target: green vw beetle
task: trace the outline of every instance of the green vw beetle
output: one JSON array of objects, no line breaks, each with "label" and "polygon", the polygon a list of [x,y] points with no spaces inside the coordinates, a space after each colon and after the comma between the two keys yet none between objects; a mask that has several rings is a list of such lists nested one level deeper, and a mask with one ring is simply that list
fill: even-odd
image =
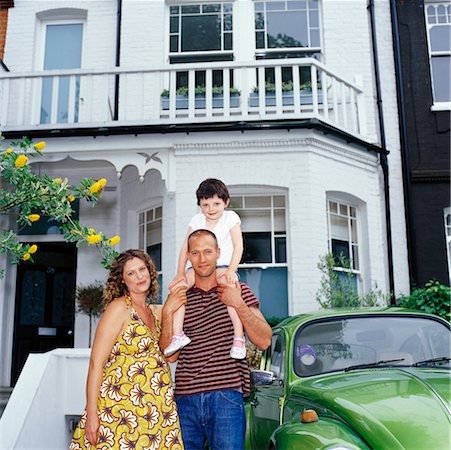
[{"label": "green vw beetle", "polygon": [[248,424],[246,442],[246,449],[334,449],[338,450],[355,449],[422,449],[438,450],[450,448],[450,328],[447,322],[435,316],[398,308],[386,308],[369,310],[331,311],[301,315],[287,319],[274,328],[272,346],[263,354],[260,369],[251,373],[252,391],[246,403]]}]

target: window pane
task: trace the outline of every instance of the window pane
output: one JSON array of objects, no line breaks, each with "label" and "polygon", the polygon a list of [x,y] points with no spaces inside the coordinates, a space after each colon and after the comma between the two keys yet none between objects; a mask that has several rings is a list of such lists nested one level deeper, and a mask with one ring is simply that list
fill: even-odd
[{"label": "window pane", "polygon": [[233,49],[232,40],[232,34],[230,33],[225,33],[224,36],[224,50],[231,50]]},{"label": "window pane", "polygon": [[255,268],[240,268],[238,271],[240,276],[240,280],[248,285],[261,303],[261,311],[266,318],[277,317],[283,318],[288,316],[288,300],[287,277],[287,267],[272,267],[267,269]]},{"label": "window pane", "polygon": [[340,210],[340,214],[343,215],[347,216],[348,214],[348,206],[346,205],[340,204],[339,208]]},{"label": "window pane", "polygon": [[161,242],[157,244],[148,246],[146,250],[147,252],[151,257],[155,264],[157,271],[161,271],[161,251],[162,247]]},{"label": "window pane", "polygon": [[307,5],[307,2],[305,1],[288,1],[287,4],[287,8],[288,10],[293,9],[306,9]]},{"label": "window pane", "polygon": [[302,47],[307,47],[309,44],[308,39],[307,18],[305,13],[299,12],[295,13],[277,12],[267,13],[267,25],[268,47],[273,48]]},{"label": "window pane", "polygon": [[347,259],[350,259],[349,248],[348,241],[339,240],[335,239],[332,239],[332,253],[336,258],[336,262],[338,266],[338,259],[341,255],[342,256]]},{"label": "window pane", "polygon": [[434,100],[438,102],[447,102],[451,101],[450,79],[451,75],[450,65],[451,65],[451,56],[444,56],[442,57],[433,57],[432,60],[433,82],[434,90]]},{"label": "window pane", "polygon": [[359,270],[360,266],[359,262],[358,247],[356,246],[352,246],[353,265],[353,269],[358,270]]},{"label": "window pane", "polygon": [[271,232],[243,232],[244,250],[242,260],[243,263],[272,263],[271,250]]},{"label": "window pane", "polygon": [[178,50],[178,36],[171,36],[170,39],[170,52],[177,52]]},{"label": "window pane", "polygon": [[221,50],[221,21],[219,16],[215,15],[209,16],[186,16],[182,17],[182,33],[181,51],[196,51]]},{"label": "window pane", "polygon": [[346,218],[341,217],[333,215],[332,214],[330,218],[331,228],[331,234],[333,238],[337,238],[343,240],[348,240],[348,222]]},{"label": "window pane", "polygon": [[45,317],[45,310],[46,278],[45,272],[36,270],[37,271],[30,271],[25,272],[22,284],[21,306],[20,323],[22,325],[40,325],[44,323]]},{"label": "window pane", "polygon": [[231,197],[230,199],[230,203],[229,205],[230,209],[238,209],[242,208],[242,197]]},{"label": "window pane", "polygon": [[271,207],[271,197],[267,196],[269,197],[245,197],[245,207],[248,208],[269,207]]},{"label": "window pane", "polygon": [[262,11],[263,9],[263,5],[265,5],[261,2],[258,2],[254,3],[255,12],[256,11]]},{"label": "window pane", "polygon": [[157,207],[155,210],[155,218],[158,219],[162,217],[162,207]]},{"label": "window pane", "polygon": [[265,48],[264,33],[265,32],[257,32],[256,35],[256,48]]},{"label": "window pane", "polygon": [[200,12],[200,5],[188,5],[186,6],[182,6],[181,10],[182,14],[199,14]]},{"label": "window pane", "polygon": [[285,205],[285,196],[274,196],[273,199],[273,203],[275,207],[284,207]]},{"label": "window pane", "polygon": [[433,52],[438,51],[451,51],[451,25],[448,26],[435,26],[431,28],[429,32],[430,34],[431,49]]},{"label": "window pane", "polygon": [[287,238],[284,237],[280,238],[276,238],[275,241],[275,262],[278,263],[283,263],[287,262],[286,251],[286,239]]},{"label": "window pane", "polygon": [[284,232],[286,231],[285,220],[285,210],[279,209],[281,210],[274,210],[274,231],[277,232]]},{"label": "window pane", "polygon": [[170,20],[170,33],[175,33],[179,31],[179,17],[177,16],[175,17],[171,17]]},{"label": "window pane", "polygon": [[140,225],[139,228],[139,248],[142,249],[144,248],[144,232],[145,228],[144,225]]},{"label": "window pane", "polygon": [[271,221],[270,210],[249,210],[245,209],[238,212],[239,213],[242,223],[241,227],[243,231],[250,231],[248,232],[257,231],[267,231],[271,230]]},{"label": "window pane", "polygon": [[208,4],[202,6],[202,12],[205,13],[209,13],[220,12],[221,10],[221,5],[219,4],[214,4],[208,5]]},{"label": "window pane", "polygon": [[357,243],[358,242],[357,233],[357,225],[355,220],[351,220],[350,222],[351,226],[351,238],[353,243]]}]

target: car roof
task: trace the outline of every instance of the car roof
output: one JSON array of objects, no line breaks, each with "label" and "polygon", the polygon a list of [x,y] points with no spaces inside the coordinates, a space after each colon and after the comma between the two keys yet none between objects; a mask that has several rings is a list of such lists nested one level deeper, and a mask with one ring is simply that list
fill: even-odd
[{"label": "car roof", "polygon": [[412,315],[423,316],[439,320],[445,322],[440,317],[420,311],[398,307],[367,307],[365,308],[350,308],[328,309],[309,312],[289,317],[273,327],[274,330],[280,328],[296,328],[303,323],[309,322],[313,320],[347,316],[362,316],[386,314],[387,315]]}]

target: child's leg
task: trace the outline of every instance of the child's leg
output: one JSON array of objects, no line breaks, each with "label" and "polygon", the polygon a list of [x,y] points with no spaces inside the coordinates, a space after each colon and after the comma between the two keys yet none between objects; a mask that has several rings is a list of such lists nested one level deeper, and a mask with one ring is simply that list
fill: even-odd
[{"label": "child's leg", "polygon": [[174,313],[173,318],[173,336],[181,335],[184,334],[183,328],[185,312],[185,306],[182,306]]},{"label": "child's leg", "polygon": [[246,355],[245,341],[244,336],[244,329],[240,319],[235,309],[231,307],[227,307],[228,313],[233,325],[234,333],[233,342],[232,347],[230,351],[230,356],[235,359],[244,359]]},{"label": "child's leg", "polygon": [[194,287],[195,279],[194,270],[191,268],[190,268],[186,270],[185,275],[188,287],[189,290],[193,285]]}]

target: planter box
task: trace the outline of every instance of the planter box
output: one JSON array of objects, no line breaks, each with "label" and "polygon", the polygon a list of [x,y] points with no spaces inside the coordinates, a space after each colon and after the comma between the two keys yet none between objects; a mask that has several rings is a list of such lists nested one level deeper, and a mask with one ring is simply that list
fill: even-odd
[{"label": "planter box", "polygon": [[[294,97],[292,91],[286,91],[282,93],[282,105],[287,106],[294,106]],[[300,101],[301,105],[306,104],[312,104],[312,91],[300,91]],[[249,97],[249,107],[259,107],[259,93],[252,92]],[[271,93],[265,95],[265,107],[276,106],[276,98],[275,94]],[[318,102],[322,104],[322,91],[318,91]]]},{"label": "planter box", "polygon": [[[188,96],[180,95],[176,95],[176,109],[179,110],[188,109]],[[212,105],[213,109],[218,109],[224,107],[224,100],[222,95],[213,95],[212,101]],[[195,109],[206,109],[206,100],[205,96],[199,95],[195,95]],[[240,95],[232,94],[230,97],[230,108],[238,108],[240,105]],[[169,110],[169,97],[161,97],[161,106],[162,110]]]}]

